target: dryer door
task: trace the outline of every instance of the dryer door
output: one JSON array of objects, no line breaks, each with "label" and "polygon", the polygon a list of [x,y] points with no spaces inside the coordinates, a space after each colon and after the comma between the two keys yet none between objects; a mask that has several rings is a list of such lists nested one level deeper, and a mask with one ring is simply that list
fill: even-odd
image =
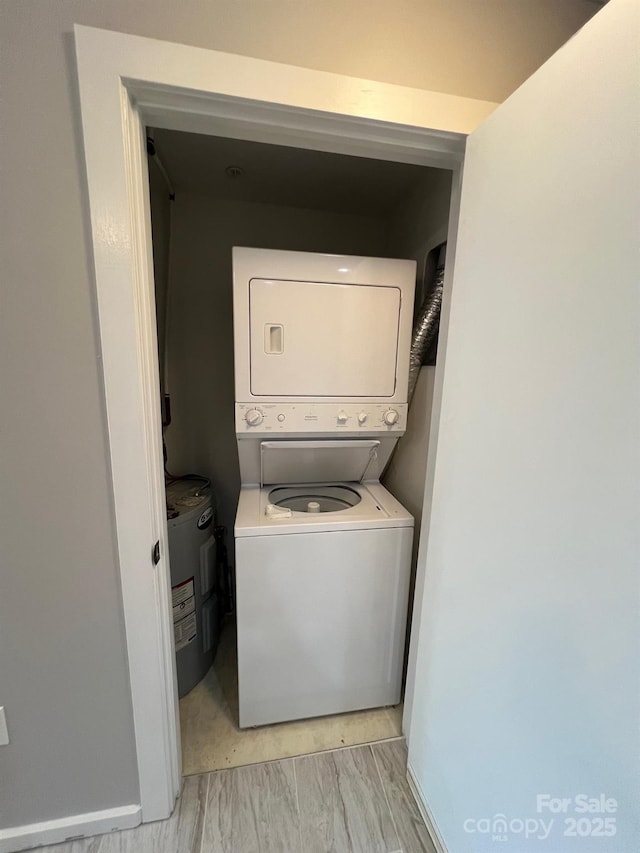
[{"label": "dryer door", "polygon": [[250,389],[253,396],[288,397],[392,397],[395,391],[401,295],[399,287],[316,282],[269,280],[254,277],[250,282]]}]

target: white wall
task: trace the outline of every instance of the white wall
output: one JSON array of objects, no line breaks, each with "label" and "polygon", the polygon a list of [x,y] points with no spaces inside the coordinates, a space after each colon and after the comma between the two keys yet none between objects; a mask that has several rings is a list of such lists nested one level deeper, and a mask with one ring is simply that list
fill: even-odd
[{"label": "white wall", "polygon": [[183,473],[187,470],[206,474],[212,478],[219,509],[219,522],[228,528],[228,548],[232,550],[235,513],[240,484],[234,421],[232,294],[231,248],[235,245],[269,248],[371,255],[385,255],[387,243],[386,222],[376,218],[273,205],[231,201],[178,193],[173,209],[169,355],[173,421],[165,435],[169,455],[168,466],[171,473]]},{"label": "white wall", "polygon": [[[410,764],[450,851],[586,850],[631,853],[640,847],[638,756],[640,752],[640,612],[638,570],[640,563],[640,406],[639,259],[637,247],[640,161],[637,38],[640,8],[635,0],[614,0],[469,139],[446,354],[433,498],[428,537],[409,754]],[[564,838],[564,815],[557,815],[550,840],[527,840],[513,830],[505,842],[493,842],[491,833],[465,832],[464,822],[504,814],[509,819],[554,818],[548,811],[537,812],[536,796],[602,795],[618,800],[616,837]],[[571,804],[567,817],[581,817]]]},{"label": "white wall", "polygon": [[425,483],[425,475],[429,442],[429,427],[431,416],[435,370],[435,366],[422,366],[420,371],[411,405],[409,409],[406,434],[401,439],[385,473],[384,480],[385,485],[406,507],[416,520],[416,527],[419,528],[423,506]]},{"label": "white wall", "polygon": [[3,286],[2,329],[3,508],[0,670],[0,703],[6,705],[12,745],[0,748],[0,826],[9,826],[134,802],[138,795],[108,464],[102,387],[72,33],[74,22],[358,75],[497,100],[570,35],[593,11],[593,5],[582,0],[558,4],[549,0],[514,5],[508,0],[482,4],[482,21],[476,19],[471,0],[464,6],[435,1],[395,5],[367,0],[293,4],[287,0],[186,0],[178,6],[167,0],[105,0],[89,3],[84,0],[5,0],[0,6],[3,184],[2,263]]},{"label": "white wall", "polygon": [[[429,444],[435,372],[434,367],[422,367],[419,376],[409,410],[406,434],[399,442],[382,480],[384,484],[412,514],[415,520],[412,554],[409,613],[412,613],[418,551],[420,539],[427,459]],[[417,261],[416,314],[429,284],[424,281],[427,256],[432,249],[446,240],[452,187],[451,172],[433,170],[416,186],[413,193],[395,212],[390,222],[389,236],[390,252],[400,257],[412,258]],[[412,624],[410,615],[408,628]]]},{"label": "white wall", "polygon": [[[409,408],[406,433],[399,442],[382,479],[383,484],[405,507],[413,515],[415,523],[412,547],[408,631],[410,632],[413,608],[417,560],[420,541],[428,451],[429,445],[435,374],[435,366],[423,366],[420,370],[413,397]],[[408,650],[409,632],[406,645]]]},{"label": "white wall", "polygon": [[58,0],[53,4],[36,0],[4,0],[12,17],[20,19],[21,36],[66,30],[74,22],[280,62],[500,103],[599,9],[591,0],[502,0],[400,0],[392,6],[385,0],[323,0],[208,0],[183,0],[177,12],[174,0],[102,0],[90,3],[85,0]]}]

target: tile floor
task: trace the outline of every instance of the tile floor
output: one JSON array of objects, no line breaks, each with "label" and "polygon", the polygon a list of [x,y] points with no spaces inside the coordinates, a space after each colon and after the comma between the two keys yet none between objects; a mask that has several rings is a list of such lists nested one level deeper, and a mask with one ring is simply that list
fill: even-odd
[{"label": "tile floor", "polygon": [[185,777],[182,793],[172,817],[166,821],[97,837],[41,848],[41,853],[436,853],[406,782],[406,749],[403,738],[391,741]]},{"label": "tile floor", "polygon": [[224,627],[214,665],[202,681],[180,701],[180,711],[183,771],[185,776],[254,763],[269,761],[397,737],[402,734],[402,706],[370,710],[242,730],[238,729],[237,668],[235,625],[228,623]]}]

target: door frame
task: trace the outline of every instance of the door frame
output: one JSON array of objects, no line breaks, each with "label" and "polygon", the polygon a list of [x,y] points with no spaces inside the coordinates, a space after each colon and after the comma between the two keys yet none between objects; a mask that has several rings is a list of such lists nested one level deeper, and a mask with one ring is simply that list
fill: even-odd
[{"label": "door frame", "polygon": [[[172,812],[180,785],[180,737],[171,609],[161,430],[149,193],[145,143],[146,125],[445,168],[454,172],[444,318],[449,306],[461,168],[467,136],[497,104],[359,79],[76,25],[75,38],[100,342],[115,523],[143,823],[164,818]],[[437,370],[432,425],[436,439],[447,335],[445,318]],[[409,733],[415,661],[410,653],[404,727]],[[423,523],[423,540],[418,559],[417,594],[423,587],[427,524]],[[429,503],[437,441],[432,439],[424,505]],[[154,542],[160,541],[161,559],[154,569],[151,554]],[[410,649],[415,649],[420,626],[415,618]]]}]

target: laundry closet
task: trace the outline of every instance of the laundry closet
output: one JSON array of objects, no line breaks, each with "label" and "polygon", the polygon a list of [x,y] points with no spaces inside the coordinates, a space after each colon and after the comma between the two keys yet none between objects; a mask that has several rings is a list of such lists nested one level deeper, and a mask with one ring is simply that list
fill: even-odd
[{"label": "laundry closet", "polygon": [[[412,322],[432,288],[444,256],[451,188],[450,171],[244,141],[149,129],[149,167],[159,356],[170,546],[184,774],[189,774],[401,735],[402,705],[312,717],[255,728],[253,718],[239,729],[234,572],[236,564],[234,529],[241,480],[235,422],[233,280],[232,251],[234,247],[415,261],[417,273]],[[415,520],[409,586],[413,585],[424,488],[435,355],[433,346],[419,374],[403,432],[388,463],[380,472],[382,484]],[[190,558],[186,545],[175,559],[172,549],[180,523],[191,518],[198,529]],[[356,317],[348,333],[365,351],[368,346]],[[203,653],[201,631],[208,635]],[[178,563],[187,567],[178,578]]]}]

